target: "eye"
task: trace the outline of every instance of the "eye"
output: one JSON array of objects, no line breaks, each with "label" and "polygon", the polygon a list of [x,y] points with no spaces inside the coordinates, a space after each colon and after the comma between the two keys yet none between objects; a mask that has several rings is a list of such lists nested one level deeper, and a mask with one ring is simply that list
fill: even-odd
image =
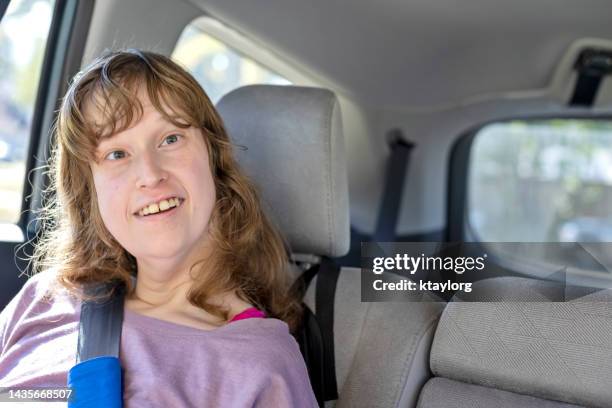
[{"label": "eye", "polygon": [[182,135],[176,134],[173,134],[166,136],[160,146],[168,145],[173,144],[178,142],[181,137],[182,139]]},{"label": "eye", "polygon": [[112,151],[105,156],[105,160],[108,160],[113,161],[122,159],[126,157],[126,152],[121,150],[114,150],[116,151]]}]

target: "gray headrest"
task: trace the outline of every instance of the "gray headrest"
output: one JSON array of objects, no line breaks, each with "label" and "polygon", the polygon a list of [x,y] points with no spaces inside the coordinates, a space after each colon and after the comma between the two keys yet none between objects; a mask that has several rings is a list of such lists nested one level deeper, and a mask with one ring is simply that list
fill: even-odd
[{"label": "gray headrest", "polygon": [[239,163],[259,188],[261,198],[268,213],[287,239],[294,253],[321,255],[333,257],[342,256],[348,251],[350,236],[347,171],[340,112],[338,102],[333,93],[323,89],[289,86],[254,85],[237,89],[222,97],[217,106],[232,140],[236,144],[244,146],[248,149],[234,149]]}]

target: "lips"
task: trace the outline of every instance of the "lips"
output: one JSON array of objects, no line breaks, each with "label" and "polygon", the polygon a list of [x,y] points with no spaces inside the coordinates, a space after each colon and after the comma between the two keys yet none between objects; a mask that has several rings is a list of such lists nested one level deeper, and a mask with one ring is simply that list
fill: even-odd
[{"label": "lips", "polygon": [[176,196],[168,196],[151,202],[144,206],[134,213],[134,215],[145,217],[151,215],[165,212],[173,209],[180,206],[184,202],[183,198]]}]

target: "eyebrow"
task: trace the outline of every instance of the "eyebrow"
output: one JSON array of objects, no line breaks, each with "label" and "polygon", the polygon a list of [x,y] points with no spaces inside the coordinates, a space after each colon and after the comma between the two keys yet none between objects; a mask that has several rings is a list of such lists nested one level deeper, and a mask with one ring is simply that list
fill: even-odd
[{"label": "eyebrow", "polygon": [[[163,133],[172,129],[185,131],[179,127],[166,119],[161,114],[154,120],[157,122],[155,126],[150,133],[158,134]],[[123,133],[123,136],[121,136],[117,133],[107,137],[101,138],[98,143],[96,147],[96,151],[98,151],[101,145],[111,143],[118,138],[126,138],[125,133],[131,129],[129,128],[119,133]],[[161,123],[158,126],[157,123]]]}]

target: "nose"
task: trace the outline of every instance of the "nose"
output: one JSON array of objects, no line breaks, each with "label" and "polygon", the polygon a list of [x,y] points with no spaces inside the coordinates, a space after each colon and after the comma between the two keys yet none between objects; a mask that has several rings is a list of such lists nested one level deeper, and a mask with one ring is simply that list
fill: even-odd
[{"label": "nose", "polygon": [[162,167],[160,158],[151,153],[143,153],[137,161],[138,170],[137,187],[140,188],[150,188],[155,187],[168,178],[166,171]]}]

